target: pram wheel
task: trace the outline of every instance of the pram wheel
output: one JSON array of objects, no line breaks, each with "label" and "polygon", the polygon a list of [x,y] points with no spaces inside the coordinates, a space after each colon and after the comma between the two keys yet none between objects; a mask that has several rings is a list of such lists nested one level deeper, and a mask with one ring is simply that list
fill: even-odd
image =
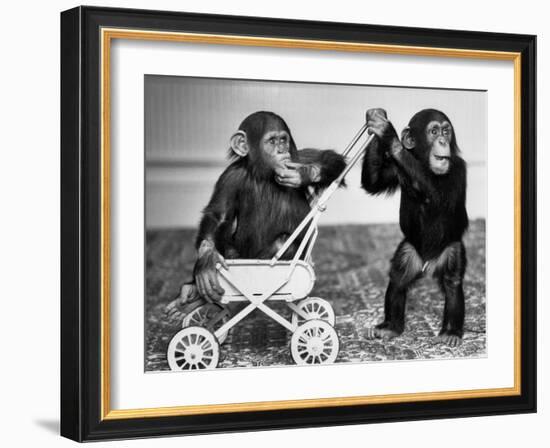
[{"label": "pram wheel", "polygon": [[167,355],[168,362],[171,370],[191,370],[212,369],[216,368],[219,358],[219,344],[214,335],[204,327],[192,326],[181,330],[173,337],[168,346]]},{"label": "pram wheel", "polygon": [[337,334],[334,328],[327,322],[323,320],[315,319],[306,321],[303,325],[299,326],[294,332],[291,339],[291,353],[294,360],[298,365],[311,364],[328,364],[334,362],[339,352],[339,342]]},{"label": "pram wheel", "polygon": [[302,311],[308,315],[307,319],[305,319],[297,313],[293,313],[293,324],[302,325],[307,320],[318,319],[328,322],[331,326],[335,326],[335,314],[329,302],[321,298],[315,297],[309,297],[299,302],[297,306]]},{"label": "pram wheel", "polygon": [[[185,317],[182,322],[182,328],[193,326],[205,327],[212,332],[214,332],[229,320],[229,313],[222,307],[213,303],[205,303],[204,305],[200,305],[188,314]],[[218,340],[220,345],[224,343],[228,334],[227,332],[219,336]],[[209,326],[208,325],[213,318],[217,317],[221,313],[223,314]]]}]

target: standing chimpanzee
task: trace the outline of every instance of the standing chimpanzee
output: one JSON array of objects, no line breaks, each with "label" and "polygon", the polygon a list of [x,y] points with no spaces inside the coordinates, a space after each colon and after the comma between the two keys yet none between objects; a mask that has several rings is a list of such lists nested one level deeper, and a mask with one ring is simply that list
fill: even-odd
[{"label": "standing chimpanzee", "polygon": [[394,128],[383,109],[370,109],[366,115],[368,129],[378,137],[369,147],[365,155],[362,170],[362,186],[370,194],[391,193],[401,187],[400,226],[404,236],[391,261],[390,278],[385,297],[385,316],[383,322],[367,331],[367,338],[394,338],[404,331],[406,298],[407,291],[414,281],[424,275],[436,277],[445,297],[445,303],[442,328],[437,339],[452,346],[460,344],[462,338],[465,308],[463,288],[463,281],[466,265],[466,254],[462,238],[468,226],[468,218],[465,206],[466,192],[466,164],[459,155],[455,131],[449,118],[442,112],[432,109],[425,109],[414,115],[399,139]]},{"label": "standing chimpanzee", "polygon": [[[230,141],[230,155],[232,162],[219,177],[210,200],[203,212],[196,241],[198,256],[194,269],[194,283],[183,285],[180,297],[180,305],[200,296],[211,301],[218,301],[224,292],[218,281],[216,263],[225,264],[224,258],[268,259],[273,257],[310,210],[308,187],[321,188],[328,186],[345,169],[345,161],[343,157],[331,150],[305,149],[298,151],[288,126],[281,117],[271,112],[252,113],[243,121]],[[300,244],[299,237],[282,258],[291,259]]]}]

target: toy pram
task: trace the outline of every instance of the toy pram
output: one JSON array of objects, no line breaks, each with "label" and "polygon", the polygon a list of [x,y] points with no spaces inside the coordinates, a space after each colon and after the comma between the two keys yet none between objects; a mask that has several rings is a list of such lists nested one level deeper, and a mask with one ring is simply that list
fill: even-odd
[{"label": "toy pram", "polygon": [[[317,223],[322,212],[326,211],[326,203],[343,181],[348,172],[361,157],[372,139],[372,134],[357,150],[340,176],[313,201],[311,210],[277,253],[271,260],[249,259],[226,260],[227,269],[217,264],[220,285],[225,291],[219,303],[205,303],[200,300],[186,305],[183,311],[186,316],[183,320],[183,328],[170,341],[167,352],[168,363],[172,370],[216,369],[219,359],[220,345],[224,342],[230,330],[254,310],[258,309],[289,330],[292,334],[290,346],[292,356],[296,364],[325,364],[334,362],[339,352],[339,341],[335,328],[335,314],[330,304],[324,299],[308,296],[315,284],[315,274],[312,266],[311,253],[318,234]],[[291,322],[266,305],[274,301],[284,302],[292,311]],[[292,260],[280,260],[288,248],[303,233],[303,238]],[[366,131],[366,123],[358,132],[343,152],[346,158]],[[225,305],[234,302],[249,302],[244,308],[232,316]]]}]

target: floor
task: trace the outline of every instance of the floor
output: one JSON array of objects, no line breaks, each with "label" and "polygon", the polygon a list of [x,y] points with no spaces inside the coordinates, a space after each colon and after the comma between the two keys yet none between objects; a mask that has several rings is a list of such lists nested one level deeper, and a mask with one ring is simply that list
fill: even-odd
[{"label": "floor", "polygon": [[[485,237],[485,220],[476,220],[471,222],[464,240],[467,249],[468,263],[464,284],[466,303],[465,333],[462,345],[455,348],[433,342],[439,330],[443,307],[443,298],[435,281],[431,279],[423,279],[417,282],[408,294],[406,328],[404,334],[392,341],[366,340],[363,336],[364,328],[378,323],[383,318],[383,302],[390,259],[401,238],[401,233],[397,224],[370,225],[346,225],[322,227],[313,253],[317,280],[311,295],[328,300],[334,309],[336,316],[336,329],[340,342],[340,351],[336,362],[354,362],[446,358],[481,357],[486,355]],[[148,231],[146,237],[146,346],[145,371],[167,370],[166,349],[171,338],[181,327],[180,317],[167,314],[166,310],[184,281],[189,279],[194,262],[194,229]],[[254,312],[232,329],[221,349],[219,368],[293,364],[289,348],[290,335],[287,330],[258,311]]]}]

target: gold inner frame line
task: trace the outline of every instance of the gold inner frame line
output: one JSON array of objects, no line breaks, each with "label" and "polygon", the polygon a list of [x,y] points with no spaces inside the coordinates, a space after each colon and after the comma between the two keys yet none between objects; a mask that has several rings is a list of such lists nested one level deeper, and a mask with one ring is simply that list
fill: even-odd
[{"label": "gold inner frame line", "polygon": [[[521,319],[521,159],[521,53],[462,49],[362,43],[293,39],[265,38],[259,37],[152,31],[133,29],[101,28],[101,35],[101,209],[101,360],[101,404],[100,408],[102,420],[192,415],[270,410],[299,409],[372,404],[510,396],[521,394]],[[513,61],[514,65],[514,285],[514,387],[502,388],[345,397],[203,405],[195,405],[133,409],[111,409],[110,326],[110,141],[110,52],[112,39],[123,39],[266,47],[391,54],[402,55],[480,59]]]}]

